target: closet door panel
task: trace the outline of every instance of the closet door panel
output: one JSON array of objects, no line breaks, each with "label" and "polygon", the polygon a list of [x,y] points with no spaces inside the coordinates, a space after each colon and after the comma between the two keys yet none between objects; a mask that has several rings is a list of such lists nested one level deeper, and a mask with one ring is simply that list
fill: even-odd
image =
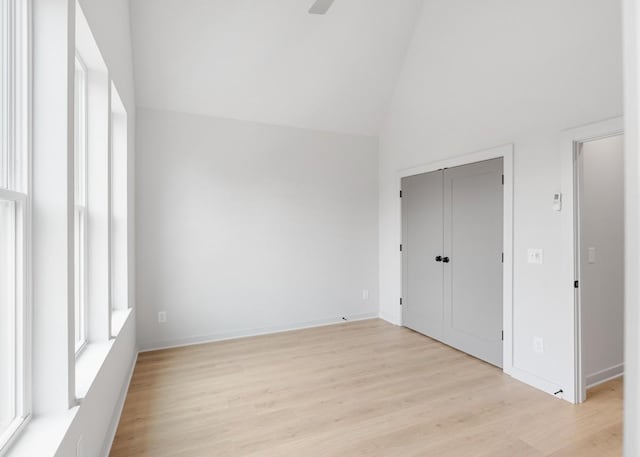
[{"label": "closet door panel", "polygon": [[435,260],[437,256],[442,256],[443,242],[443,171],[429,173],[409,177],[402,179],[402,204],[403,250],[402,254],[403,268],[403,325],[428,336],[441,340],[443,335],[443,263]]},{"label": "closet door panel", "polygon": [[498,366],[502,366],[502,356],[503,272],[502,256],[503,242],[503,159],[496,159],[444,170],[444,255],[449,261],[444,264],[444,342],[467,353]]}]

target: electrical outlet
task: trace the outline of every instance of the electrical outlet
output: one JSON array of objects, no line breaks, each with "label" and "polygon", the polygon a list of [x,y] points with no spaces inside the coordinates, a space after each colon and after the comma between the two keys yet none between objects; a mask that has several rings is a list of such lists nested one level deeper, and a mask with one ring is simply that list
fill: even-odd
[{"label": "electrical outlet", "polygon": [[158,312],[158,322],[161,323],[166,323],[167,321],[167,315],[166,311],[162,311]]},{"label": "electrical outlet", "polygon": [[539,337],[534,337],[533,344],[533,348],[535,353],[539,354],[543,354],[544,352],[544,343],[543,338]]},{"label": "electrical outlet", "polygon": [[368,300],[369,298],[369,290],[366,290],[366,289],[362,291],[362,299],[364,300]]}]

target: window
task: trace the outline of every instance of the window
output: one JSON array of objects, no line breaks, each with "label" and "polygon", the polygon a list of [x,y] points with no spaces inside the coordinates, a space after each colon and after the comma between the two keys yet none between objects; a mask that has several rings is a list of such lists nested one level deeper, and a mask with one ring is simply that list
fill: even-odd
[{"label": "window", "polygon": [[28,333],[26,284],[27,278],[27,236],[29,197],[27,177],[28,155],[27,89],[28,75],[26,43],[26,2],[18,0],[0,0],[0,59],[2,67],[0,74],[0,452],[29,416],[26,386],[27,361],[25,348]]},{"label": "window", "polygon": [[74,107],[75,157],[74,189],[75,249],[74,267],[75,301],[74,315],[75,331],[74,337],[76,354],[79,355],[87,344],[109,341],[110,335],[110,205],[110,145],[109,74],[94,38],[79,5],[76,2],[76,35]]},{"label": "window", "polygon": [[[128,297],[127,216],[127,114],[116,87],[112,83],[111,90],[111,215],[110,219],[111,237],[111,307],[113,312],[125,311],[129,308]],[[120,324],[115,314],[112,318],[112,335]]]},{"label": "window", "polygon": [[74,243],[75,325],[75,348],[76,354],[82,350],[87,340],[87,200],[87,71],[86,67],[80,58],[76,56],[75,67],[75,100],[74,121],[75,143],[74,166],[74,197],[75,201],[74,222]]}]

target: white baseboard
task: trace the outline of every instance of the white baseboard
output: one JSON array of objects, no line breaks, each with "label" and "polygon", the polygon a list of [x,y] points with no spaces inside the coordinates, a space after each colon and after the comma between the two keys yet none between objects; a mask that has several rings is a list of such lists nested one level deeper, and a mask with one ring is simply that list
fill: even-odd
[{"label": "white baseboard", "polygon": [[[573,402],[572,393],[565,390],[556,384],[536,376],[524,370],[512,366],[508,368],[505,367],[504,372],[513,378],[528,385],[558,398]],[[378,317],[394,325],[400,326],[403,324],[394,317],[384,313],[380,313]],[[564,392],[557,393],[562,390]]]},{"label": "white baseboard", "polygon": [[129,389],[138,357],[138,352],[136,352],[135,357],[133,357],[127,382],[122,387],[116,408],[115,408],[109,429],[106,436],[101,455],[104,457],[109,457],[110,452],[114,441],[117,430]]},{"label": "white baseboard", "polygon": [[[573,403],[574,401],[573,396],[573,392],[568,392],[566,388],[562,388],[557,384],[539,377],[519,368],[511,366],[513,367],[504,370],[504,372],[515,379],[550,395],[567,401]],[[562,393],[558,393],[561,389]]]},{"label": "white baseboard", "polygon": [[609,381],[620,377],[624,375],[624,364],[619,364],[592,374],[586,375],[585,380],[586,385],[587,389],[592,388]]},{"label": "white baseboard", "polygon": [[381,312],[379,315],[379,318],[387,322],[397,326],[401,326],[403,324],[396,318],[391,316],[391,315],[384,313]]},{"label": "white baseboard", "polygon": [[338,324],[353,321],[365,320],[378,318],[377,313],[362,314],[331,318],[313,321],[304,322],[287,325],[264,328],[235,331],[217,334],[200,336],[153,342],[141,342],[140,352],[146,352],[208,343],[277,333]]}]

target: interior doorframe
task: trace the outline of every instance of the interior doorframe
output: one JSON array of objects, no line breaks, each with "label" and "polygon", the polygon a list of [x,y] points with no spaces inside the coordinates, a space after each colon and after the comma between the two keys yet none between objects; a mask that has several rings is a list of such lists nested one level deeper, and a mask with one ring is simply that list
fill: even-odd
[{"label": "interior doorframe", "polygon": [[578,156],[580,145],[587,142],[624,134],[624,117],[614,118],[568,130],[563,133],[562,144],[562,181],[563,207],[561,213],[563,232],[563,257],[566,261],[563,269],[567,286],[566,291],[567,301],[573,303],[573,342],[574,366],[572,391],[567,393],[567,399],[577,404],[586,401],[586,381],[583,369],[582,356],[582,335],[580,289],[575,287],[575,281],[580,281],[580,243],[579,184]]},{"label": "interior doorframe", "polygon": [[[503,328],[504,332],[503,349],[503,371],[507,374],[511,375],[513,371],[513,284],[514,256],[513,252],[514,212],[514,144],[507,144],[492,148],[400,170],[397,177],[397,186],[398,196],[401,189],[402,179],[408,177],[454,167],[461,166],[493,159],[503,158],[504,176],[503,205],[503,250],[504,254],[503,277]],[[399,252],[400,260],[400,290],[402,291],[403,276],[401,252]],[[400,239],[402,239],[402,210],[399,214],[400,222]],[[401,313],[400,321],[402,326],[403,313]]]}]

